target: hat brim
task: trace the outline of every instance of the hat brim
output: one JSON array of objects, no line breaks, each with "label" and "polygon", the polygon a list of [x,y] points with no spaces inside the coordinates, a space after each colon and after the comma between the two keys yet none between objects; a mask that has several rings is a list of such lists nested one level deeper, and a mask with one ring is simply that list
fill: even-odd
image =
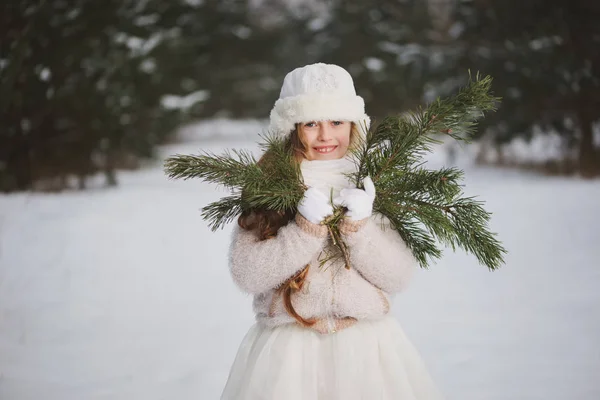
[{"label": "hat brim", "polygon": [[275,103],[270,115],[270,120],[269,131],[278,135],[287,135],[294,129],[296,123],[331,120],[350,121],[356,122],[360,125],[366,124],[367,130],[370,123],[370,119],[364,112],[365,107],[363,98],[359,96],[350,96],[346,94],[318,94],[306,94],[280,99]]}]

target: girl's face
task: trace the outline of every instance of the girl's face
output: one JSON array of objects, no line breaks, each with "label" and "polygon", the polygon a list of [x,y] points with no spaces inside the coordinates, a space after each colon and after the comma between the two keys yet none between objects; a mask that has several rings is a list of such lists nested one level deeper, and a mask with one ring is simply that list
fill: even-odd
[{"label": "girl's face", "polygon": [[352,126],[350,121],[313,121],[300,124],[305,144],[307,148],[306,157],[309,160],[328,160],[339,159],[345,156],[350,143],[350,135]]}]

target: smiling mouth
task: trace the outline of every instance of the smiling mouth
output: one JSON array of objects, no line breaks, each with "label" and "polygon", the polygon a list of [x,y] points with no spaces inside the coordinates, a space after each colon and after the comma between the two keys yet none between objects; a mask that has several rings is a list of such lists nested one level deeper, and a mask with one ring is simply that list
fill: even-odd
[{"label": "smiling mouth", "polygon": [[323,154],[327,154],[332,152],[339,146],[326,146],[322,147],[314,147],[314,148],[318,153]]}]

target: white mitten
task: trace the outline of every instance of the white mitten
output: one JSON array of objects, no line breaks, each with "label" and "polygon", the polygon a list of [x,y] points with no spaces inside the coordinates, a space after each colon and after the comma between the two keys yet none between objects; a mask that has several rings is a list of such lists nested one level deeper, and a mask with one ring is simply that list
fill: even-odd
[{"label": "white mitten", "polygon": [[329,199],[326,195],[317,189],[311,187],[305,191],[304,196],[298,207],[298,212],[309,221],[314,224],[319,224],[326,217],[333,214],[333,206],[330,204]]},{"label": "white mitten", "polygon": [[375,187],[370,177],[367,176],[363,182],[364,190],[356,188],[342,189],[339,196],[334,199],[334,204],[344,206],[348,209],[346,216],[355,221],[361,220],[372,215],[373,203],[375,199]]}]

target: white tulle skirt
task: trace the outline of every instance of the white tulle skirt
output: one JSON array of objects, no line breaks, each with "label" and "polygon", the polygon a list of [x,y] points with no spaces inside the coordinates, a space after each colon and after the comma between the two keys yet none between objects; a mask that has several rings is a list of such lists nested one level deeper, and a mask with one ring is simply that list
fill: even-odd
[{"label": "white tulle skirt", "polygon": [[350,327],[332,334],[321,334],[294,324],[271,328],[256,324],[250,329],[241,344],[222,395],[221,400],[422,400],[435,400],[442,399],[416,350],[407,338],[398,322],[392,316],[376,320],[361,321]]}]

